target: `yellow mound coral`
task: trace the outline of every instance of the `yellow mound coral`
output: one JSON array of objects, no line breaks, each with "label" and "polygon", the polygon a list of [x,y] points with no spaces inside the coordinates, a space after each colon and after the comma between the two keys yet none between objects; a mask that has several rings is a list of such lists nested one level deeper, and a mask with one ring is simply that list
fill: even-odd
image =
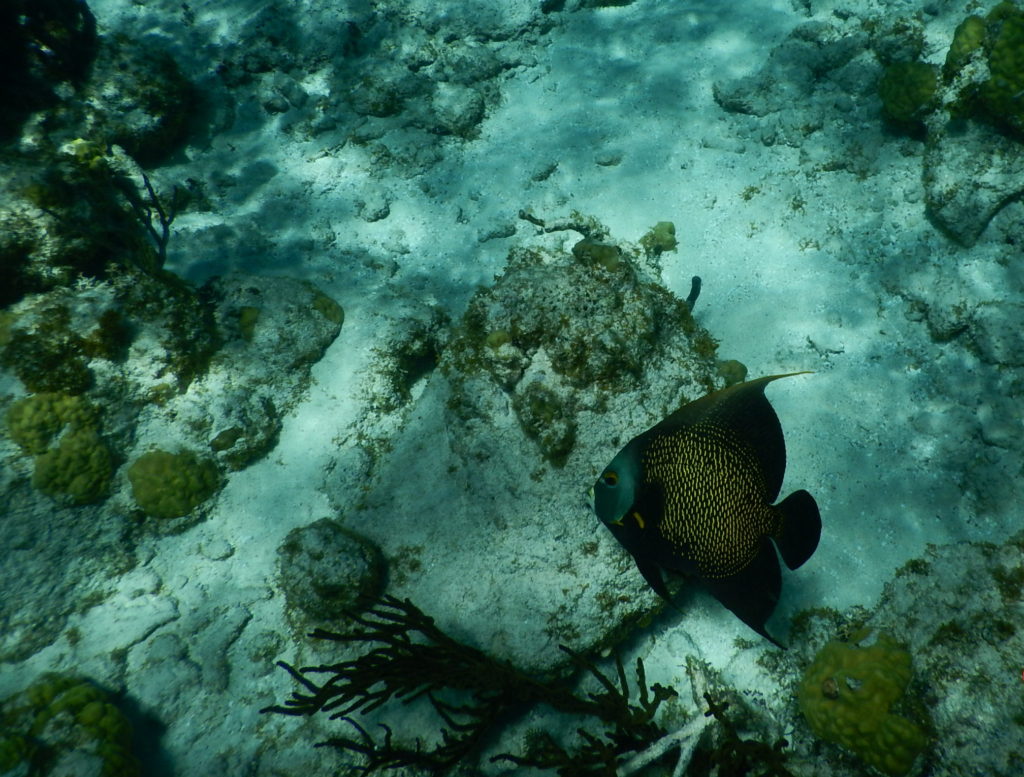
[{"label": "yellow mound coral", "polygon": [[37,454],[45,452],[53,439],[65,425],[80,427],[95,425],[96,420],[95,410],[83,397],[59,392],[43,392],[19,399],[8,410],[6,417],[10,437],[27,453]]},{"label": "yellow mound coral", "polygon": [[131,751],[131,729],[126,717],[103,690],[83,678],[47,672],[21,693],[0,701],[0,771],[35,774],[39,764],[46,761],[56,774],[81,770],[81,763],[94,760],[100,764],[99,773],[107,777],[138,777],[141,767]]},{"label": "yellow mound coral", "polygon": [[66,501],[74,505],[88,504],[101,500],[107,495],[113,470],[112,455],[94,428],[85,427],[71,430],[62,437],[58,445],[36,457],[32,483],[38,490],[60,501]]},{"label": "yellow mound coral", "polygon": [[129,466],[127,473],[136,503],[147,515],[157,518],[173,518],[186,515],[216,492],[220,485],[220,477],[216,466],[211,460],[202,458],[189,450],[174,454],[160,449],[142,455]]},{"label": "yellow mound coral", "polygon": [[913,722],[890,712],[890,708],[903,694],[912,676],[911,656],[888,635],[880,634],[876,642],[868,646],[859,645],[867,636],[866,632],[851,642],[832,641],[823,647],[803,676],[798,693],[800,707],[812,730],[817,737],[844,747],[884,774],[896,777],[906,774],[927,743],[925,733]]},{"label": "yellow mound coral", "polygon": [[107,496],[114,467],[112,454],[100,435],[97,411],[84,397],[57,392],[44,392],[20,399],[11,405],[6,416],[9,435],[25,453],[34,455],[34,471],[32,482],[37,489],[61,503],[75,506],[98,502]]}]

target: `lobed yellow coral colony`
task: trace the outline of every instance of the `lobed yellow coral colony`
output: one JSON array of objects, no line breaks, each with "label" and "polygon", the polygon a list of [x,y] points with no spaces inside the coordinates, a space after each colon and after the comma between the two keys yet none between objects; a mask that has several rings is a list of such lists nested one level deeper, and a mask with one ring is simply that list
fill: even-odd
[{"label": "lobed yellow coral colony", "polygon": [[890,711],[893,704],[902,697],[912,675],[911,658],[889,635],[881,634],[873,645],[859,645],[867,636],[866,632],[851,642],[832,641],[823,647],[803,676],[798,693],[800,707],[814,734],[821,739],[840,745],[883,773],[895,777],[905,775],[926,745],[926,734],[917,724]]}]

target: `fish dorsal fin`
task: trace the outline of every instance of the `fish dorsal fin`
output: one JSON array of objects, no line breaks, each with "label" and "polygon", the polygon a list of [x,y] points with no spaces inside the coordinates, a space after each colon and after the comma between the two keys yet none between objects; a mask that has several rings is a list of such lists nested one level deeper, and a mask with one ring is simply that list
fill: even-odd
[{"label": "fish dorsal fin", "polygon": [[786,458],[784,439],[778,417],[764,394],[765,386],[778,379],[808,373],[808,371],[767,376],[736,384],[711,393],[683,406],[650,430],[647,434],[663,434],[702,423],[726,429],[751,446],[763,469],[769,503],[775,501],[780,491],[785,470]]}]

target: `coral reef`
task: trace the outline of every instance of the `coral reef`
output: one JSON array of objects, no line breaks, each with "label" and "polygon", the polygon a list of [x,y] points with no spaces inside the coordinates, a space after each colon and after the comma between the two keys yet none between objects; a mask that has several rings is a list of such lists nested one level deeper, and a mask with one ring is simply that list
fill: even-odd
[{"label": "coral reef", "polygon": [[[772,52],[757,73],[714,83],[714,98],[725,111],[759,118],[755,123],[738,117],[733,128],[743,137],[803,149],[817,164],[803,165],[812,175],[846,169],[861,177],[885,172],[884,154],[864,153],[859,143],[843,140],[843,127],[881,119],[888,135],[904,135],[924,143],[922,160],[926,215],[945,236],[966,247],[974,244],[998,212],[1021,199],[1024,156],[1022,111],[1024,10],[1015,2],[1000,2],[988,14],[966,16],[952,35],[943,62],[926,61],[937,44],[925,44],[927,23],[921,18],[866,11],[799,24]],[[811,138],[823,125],[835,139]],[[794,99],[804,102],[804,111],[790,110]],[[837,141],[845,150],[837,156],[832,153]]]},{"label": "coral reef", "polygon": [[94,427],[71,428],[59,441],[58,445],[35,457],[35,469],[32,482],[38,490],[60,501],[65,501],[72,505],[89,504],[103,499],[108,494],[113,468],[113,455]]},{"label": "coral reef", "polygon": [[44,4],[29,0],[12,0],[5,3],[0,11],[0,26],[4,31],[3,61],[5,77],[0,85],[0,141],[14,134],[30,113],[56,103],[66,87],[77,86],[88,72],[97,48],[96,20],[85,2],[78,0],[53,0]]},{"label": "coral reef", "polygon": [[[694,321],[689,304],[659,283],[656,265],[637,244],[612,239],[597,221],[571,212],[562,218],[521,217],[542,232],[526,246],[511,250],[506,268],[493,284],[475,292],[464,315],[452,325],[431,303],[386,301],[397,319],[379,340],[372,371],[364,385],[371,414],[360,420],[335,474],[323,483],[344,523],[378,545],[394,574],[389,592],[405,596],[441,585],[448,593],[434,614],[442,624],[458,621],[454,603],[466,598],[501,622],[519,625],[474,635],[489,654],[540,675],[563,667],[566,658],[556,651],[536,651],[537,643],[564,644],[583,654],[616,642],[636,619],[657,605],[642,589],[643,578],[625,575],[619,548],[610,547],[585,500],[573,498],[581,483],[593,481],[595,462],[613,454],[623,429],[642,430],[686,401],[718,385],[715,339]],[[449,547],[444,566],[410,565],[410,548]],[[499,575],[514,574],[517,586],[499,584]],[[526,547],[545,547],[544,553],[523,552]]]},{"label": "coral reef", "polygon": [[662,221],[654,225],[645,235],[641,237],[639,243],[648,257],[658,256],[665,252],[674,251],[678,245],[674,222]]},{"label": "coral reef", "polygon": [[981,86],[980,96],[986,111],[995,120],[1024,139],[1024,102],[1021,98],[1024,93],[1024,11],[1014,3],[1005,1],[996,5],[986,18],[987,34],[982,44],[986,51],[989,77]]},{"label": "coral reef", "polygon": [[84,398],[59,392],[48,392],[25,397],[10,405],[6,418],[9,435],[25,452],[33,456],[33,484],[38,490],[67,505],[84,505],[102,500],[108,493],[114,466],[113,454],[100,435],[97,410]]},{"label": "coral reef", "polygon": [[[634,692],[622,661],[616,655],[611,676],[586,657],[559,646],[583,681],[567,678],[564,671],[555,676],[539,677],[452,638],[411,602],[386,595],[368,605],[365,614],[352,616],[353,630],[343,633],[317,629],[311,637],[360,650],[354,658],[336,663],[298,668],[278,662],[301,686],[284,704],[266,707],[261,711],[301,717],[325,713],[353,728],[352,736],[334,736],[319,744],[358,758],[356,768],[367,772],[408,766],[440,775],[478,760],[487,750],[493,763],[554,770],[562,777],[626,777],[653,765],[674,765],[673,775],[758,775],[762,777],[794,777],[788,766],[787,740],[769,737],[738,694],[726,688],[708,664],[687,656],[686,667],[696,712],[682,710],[675,689],[648,681],[643,660],[636,658]],[[378,720],[377,709],[399,716],[395,701],[407,706],[422,698],[434,709],[441,736],[424,745],[423,731],[416,732],[414,746],[407,735]],[[547,727],[525,729],[519,738],[504,737],[510,724],[533,707],[546,710]],[[371,736],[365,721],[376,718],[385,735],[379,740]],[[517,753],[500,751],[513,742],[522,749]]]},{"label": "coral reef", "polygon": [[920,122],[927,113],[934,109],[939,75],[937,67],[923,62],[899,62],[887,66],[879,83],[879,95],[882,100],[883,109],[888,117],[899,124],[910,125]]},{"label": "coral reef", "polygon": [[[1019,694],[1020,656],[1024,650],[1024,630],[1019,625],[1019,610],[1024,597],[1024,534],[1018,534],[1001,544],[961,543],[929,547],[922,557],[906,563],[886,585],[874,610],[857,607],[844,614],[829,610],[805,611],[795,618],[788,652],[758,659],[794,690],[797,700],[790,735],[794,772],[822,773],[820,765],[827,762],[834,777],[863,775],[866,763],[887,774],[960,775],[967,763],[975,773],[1001,777],[1015,777],[1023,762],[1024,709]],[[868,632],[879,636],[871,643]]]},{"label": "coral reef", "polygon": [[[344,316],[340,306],[306,281],[239,276],[222,277],[197,290],[170,276],[121,265],[104,280],[80,278],[74,284],[29,294],[0,314],[0,356],[10,393],[0,398],[6,433],[0,439],[8,462],[1,485],[11,546],[33,552],[10,555],[0,570],[0,617],[8,618],[9,629],[0,637],[0,656],[25,655],[52,640],[68,612],[77,609],[76,582],[113,579],[112,570],[131,565],[125,518],[137,506],[158,520],[145,522],[147,532],[181,532],[205,516],[195,508],[219,487],[221,473],[242,469],[268,453],[276,445],[284,414],[308,386],[310,368],[339,333]],[[240,326],[239,309],[260,307],[248,338]],[[33,602],[46,591],[52,618],[40,622]],[[156,444],[164,450],[162,466],[145,452]],[[174,458],[178,450],[190,450],[199,466]],[[177,493],[166,477],[180,478],[183,490]],[[60,582],[55,586],[41,582],[42,574]],[[39,534],[45,525],[48,534],[45,544]],[[105,585],[87,594],[100,597]],[[17,389],[16,375],[27,390]]]},{"label": "coral reef", "polygon": [[11,439],[19,445],[25,453],[40,454],[47,450],[51,442],[64,427],[70,425],[73,429],[94,425],[97,413],[94,407],[84,398],[59,392],[46,392],[24,397],[11,404],[6,413],[7,426]]}]

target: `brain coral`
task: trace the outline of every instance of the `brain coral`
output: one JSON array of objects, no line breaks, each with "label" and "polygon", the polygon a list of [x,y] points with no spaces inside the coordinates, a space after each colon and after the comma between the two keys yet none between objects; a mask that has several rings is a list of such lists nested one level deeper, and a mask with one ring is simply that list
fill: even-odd
[{"label": "brain coral", "polygon": [[110,451],[94,428],[86,427],[72,430],[63,436],[57,446],[36,457],[32,484],[42,492],[60,501],[66,501],[73,505],[89,504],[101,500],[107,495],[113,470],[113,459]]},{"label": "brain coral", "polygon": [[56,435],[67,425],[74,427],[92,426],[95,422],[95,410],[84,398],[60,392],[45,392],[25,397],[14,402],[7,411],[6,419],[10,436],[26,453],[37,454],[45,452]]},{"label": "brain coral", "polygon": [[982,97],[990,113],[1018,133],[1024,133],[1024,11],[1010,3],[1004,2],[995,7],[988,16],[990,26],[988,59],[990,78],[982,87]]},{"label": "brain coral", "polygon": [[8,410],[6,417],[9,435],[25,453],[34,454],[34,470],[32,482],[37,489],[63,504],[75,506],[97,502],[107,496],[114,467],[113,455],[99,433],[98,412],[84,397],[57,392],[45,392],[18,399]]},{"label": "brain coral", "polygon": [[914,61],[894,63],[887,67],[879,84],[879,92],[885,112],[892,120],[902,123],[916,122],[933,109],[938,83],[938,70],[934,65]]}]

